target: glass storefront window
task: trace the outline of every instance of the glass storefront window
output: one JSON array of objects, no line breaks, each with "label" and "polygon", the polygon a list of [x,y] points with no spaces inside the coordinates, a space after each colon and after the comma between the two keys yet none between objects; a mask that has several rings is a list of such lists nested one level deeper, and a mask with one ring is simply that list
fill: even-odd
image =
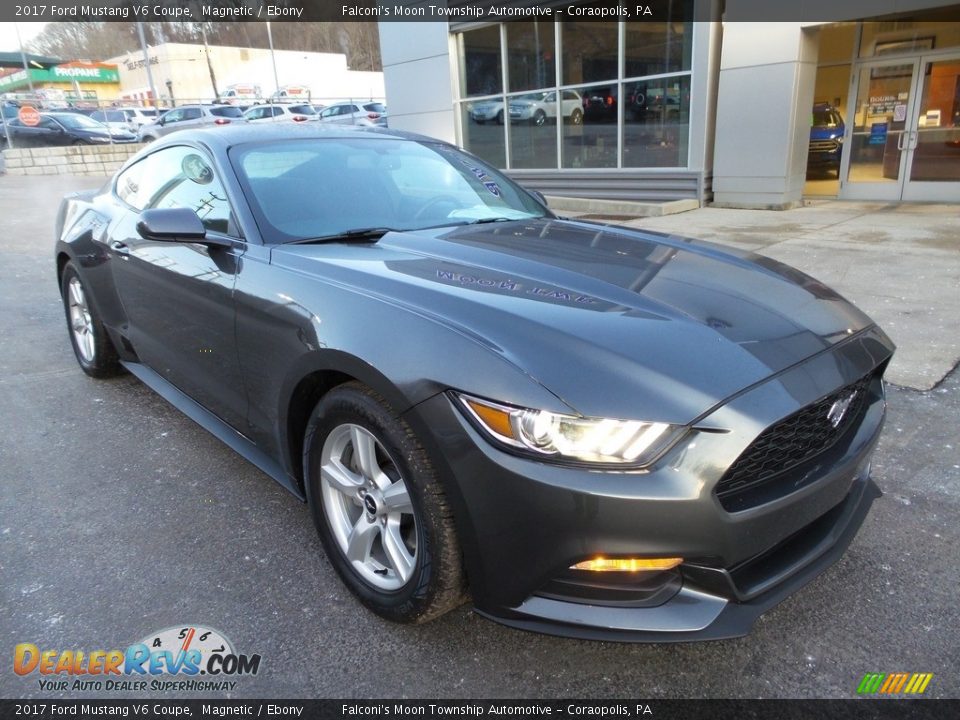
[{"label": "glass storefront window", "polygon": [[494,25],[461,33],[460,56],[461,88],[465,97],[495,94],[503,91],[500,33],[499,26]]},{"label": "glass storefront window", "polygon": [[460,103],[461,122],[463,130],[463,144],[466,149],[498,168],[506,168],[505,141],[504,125],[497,119],[503,117],[503,101],[499,98],[494,100],[484,100]]},{"label": "glass storefront window", "polygon": [[[511,161],[511,168],[555,168],[557,164],[556,152],[558,107],[556,91],[542,91],[507,98],[509,114],[511,121],[510,133]],[[564,111],[569,113],[571,102],[566,101]]]},{"label": "glass storefront window", "polygon": [[515,22],[507,24],[508,80],[509,90],[514,92],[548,87],[556,85],[555,26],[553,22]]},{"label": "glass storefront window", "polygon": [[690,80],[689,75],[643,81],[627,82],[624,86],[624,132],[623,167],[683,167],[687,165],[690,109]]},{"label": "glass storefront window", "polygon": [[624,50],[625,61],[624,76],[629,77],[662,74],[689,70],[691,66],[692,38],[692,24],[684,21],[692,17],[692,1],[672,3],[675,17],[671,22],[627,23],[625,27]]},{"label": "glass storefront window", "polygon": [[[882,57],[890,55],[916,53],[950,47],[960,46],[960,23],[954,22],[948,8],[924,11],[923,15],[926,19],[922,21],[910,19],[864,22],[860,46],[860,57]],[[941,15],[943,20],[938,20]]]},{"label": "glass storefront window", "polygon": [[613,168],[617,167],[618,137],[618,101],[619,89],[616,83],[605,86],[578,87],[568,91],[579,96],[582,110],[580,123],[567,122],[561,126],[561,138],[562,168]]},{"label": "glass storefront window", "polygon": [[[686,167],[688,163],[694,0],[667,0],[670,20],[663,22],[572,21],[562,22],[519,21],[462,32],[459,39],[461,83],[460,109],[463,146],[500,168],[511,169]],[[501,37],[505,38],[505,68],[500,61]]]},{"label": "glass storefront window", "polygon": [[563,84],[567,85],[615,80],[618,75],[618,22],[599,21],[597,22],[566,22],[562,24],[562,64]]}]

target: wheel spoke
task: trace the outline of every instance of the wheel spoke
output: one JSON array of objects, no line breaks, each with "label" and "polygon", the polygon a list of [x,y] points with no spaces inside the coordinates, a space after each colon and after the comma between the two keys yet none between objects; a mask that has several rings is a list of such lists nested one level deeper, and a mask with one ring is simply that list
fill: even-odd
[{"label": "wheel spoke", "polygon": [[84,347],[84,356],[88,359],[92,359],[94,356],[94,348],[93,335],[85,328],[81,336],[81,341]]},{"label": "wheel spoke", "polygon": [[355,498],[358,490],[363,480],[352,473],[337,460],[332,459],[321,466],[320,470],[322,479],[339,492],[351,498]]},{"label": "wheel spoke", "polygon": [[346,555],[350,561],[363,563],[369,560],[372,543],[378,532],[378,526],[368,521],[365,515],[361,515],[353,527],[347,539]]},{"label": "wheel spoke", "polygon": [[358,465],[361,473],[365,479],[375,480],[381,472],[376,456],[376,442],[373,436],[358,426],[352,426],[351,431],[351,440]]},{"label": "wheel spoke", "polygon": [[85,309],[85,299],[80,285],[78,281],[72,280],[69,285],[69,290],[73,304],[77,306],[81,309]]},{"label": "wheel spoke", "polygon": [[413,510],[410,495],[403,480],[399,480],[390,485],[382,494],[384,502],[389,513],[413,514]]},{"label": "wheel spoke", "polygon": [[388,559],[394,570],[402,581],[406,582],[412,574],[414,563],[414,559],[404,543],[401,533],[399,522],[392,521],[387,523],[382,534],[382,543]]}]

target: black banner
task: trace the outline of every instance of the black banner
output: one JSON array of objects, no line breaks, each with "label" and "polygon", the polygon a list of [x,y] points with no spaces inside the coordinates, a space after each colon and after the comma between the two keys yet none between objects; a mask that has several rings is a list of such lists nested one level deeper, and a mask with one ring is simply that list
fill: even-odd
[{"label": "black banner", "polygon": [[759,720],[832,720],[836,718],[863,718],[871,720],[936,720],[960,717],[960,700],[911,700],[890,698],[885,700],[860,699],[852,700],[593,700],[534,701],[524,700],[202,700],[0,700],[0,717],[33,719],[122,717],[127,718],[189,718],[193,719],[230,718],[364,719],[375,718],[651,718],[675,720],[717,720],[721,718],[747,718]]}]

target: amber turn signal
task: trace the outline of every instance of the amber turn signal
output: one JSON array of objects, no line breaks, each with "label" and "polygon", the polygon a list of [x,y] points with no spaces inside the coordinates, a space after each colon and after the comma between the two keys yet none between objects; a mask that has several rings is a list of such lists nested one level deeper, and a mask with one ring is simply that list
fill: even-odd
[{"label": "amber turn signal", "polygon": [[613,571],[620,572],[662,571],[674,568],[683,562],[683,558],[607,558],[599,557],[594,559],[583,561],[571,566],[571,569],[588,571],[609,572]]}]

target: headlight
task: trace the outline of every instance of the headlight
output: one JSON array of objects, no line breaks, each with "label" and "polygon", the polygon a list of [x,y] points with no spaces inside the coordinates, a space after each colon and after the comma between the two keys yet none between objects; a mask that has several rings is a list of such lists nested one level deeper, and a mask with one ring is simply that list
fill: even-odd
[{"label": "headlight", "polygon": [[638,467],[648,464],[676,438],[681,427],[665,423],[581,417],[501,404],[455,392],[455,396],[470,418],[493,440],[529,455],[561,461]]},{"label": "headlight", "polygon": [[101,136],[93,135],[89,139],[95,142],[110,142],[110,138],[105,136]]}]

